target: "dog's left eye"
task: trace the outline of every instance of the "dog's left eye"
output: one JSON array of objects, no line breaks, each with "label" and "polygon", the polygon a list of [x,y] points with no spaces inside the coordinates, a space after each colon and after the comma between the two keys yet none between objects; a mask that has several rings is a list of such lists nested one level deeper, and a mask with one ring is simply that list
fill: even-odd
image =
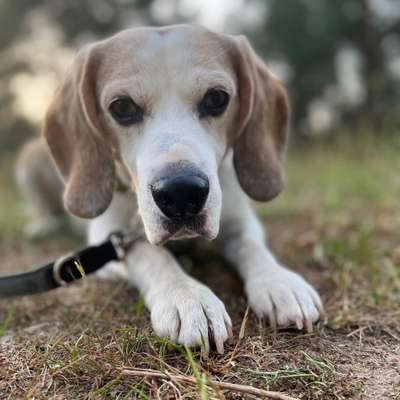
[{"label": "dog's left eye", "polygon": [[124,96],[118,98],[111,103],[109,107],[110,112],[114,119],[120,124],[125,126],[137,123],[142,122],[143,118],[143,111],[130,97]]},{"label": "dog's left eye", "polygon": [[209,89],[206,93],[203,98],[200,102],[198,107],[199,113],[200,118],[209,117],[216,117],[222,114],[225,110],[228,104],[229,100],[229,95],[226,91],[219,89]]}]

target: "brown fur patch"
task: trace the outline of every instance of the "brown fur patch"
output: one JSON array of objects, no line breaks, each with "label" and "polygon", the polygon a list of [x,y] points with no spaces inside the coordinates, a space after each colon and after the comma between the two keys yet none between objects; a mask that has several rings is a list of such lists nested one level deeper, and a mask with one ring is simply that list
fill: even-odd
[{"label": "brown fur patch", "polygon": [[237,77],[237,84],[239,91],[239,100],[237,117],[234,122],[234,128],[231,132],[231,139],[234,150],[234,164],[240,184],[249,196],[258,201],[267,201],[273,199],[283,190],[284,180],[282,165],[288,134],[289,112],[289,101],[285,90],[278,80],[272,75],[244,37],[232,39],[235,44],[231,51],[232,60]]}]

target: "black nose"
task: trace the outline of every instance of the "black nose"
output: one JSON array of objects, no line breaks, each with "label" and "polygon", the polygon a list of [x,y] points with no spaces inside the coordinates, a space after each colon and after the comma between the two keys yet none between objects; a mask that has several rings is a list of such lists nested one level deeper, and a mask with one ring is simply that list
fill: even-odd
[{"label": "black nose", "polygon": [[209,183],[206,177],[195,175],[182,175],[180,176],[166,177],[158,180],[151,185],[151,189],[154,200],[159,208],[166,217],[173,219],[183,219],[192,217],[198,214],[205,204],[209,191]]}]

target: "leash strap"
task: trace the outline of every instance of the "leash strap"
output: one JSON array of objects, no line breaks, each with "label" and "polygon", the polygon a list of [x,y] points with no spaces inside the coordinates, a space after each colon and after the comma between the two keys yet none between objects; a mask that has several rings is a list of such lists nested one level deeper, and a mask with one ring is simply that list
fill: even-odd
[{"label": "leash strap", "polygon": [[4,298],[34,294],[45,292],[62,286],[66,286],[73,282],[82,278],[98,270],[110,261],[116,261],[121,260],[125,257],[126,251],[134,242],[138,238],[118,232],[110,235],[108,240],[96,246],[89,246],[75,253],[66,255],[40,268],[24,273],[2,277],[0,277],[0,298]]}]

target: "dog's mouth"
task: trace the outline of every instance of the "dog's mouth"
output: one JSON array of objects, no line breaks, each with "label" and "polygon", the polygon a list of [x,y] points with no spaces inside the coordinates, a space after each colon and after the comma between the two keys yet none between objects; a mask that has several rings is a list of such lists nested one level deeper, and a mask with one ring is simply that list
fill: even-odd
[{"label": "dog's mouth", "polygon": [[164,234],[161,239],[161,242],[164,243],[170,240],[176,240],[189,239],[201,236],[203,236],[206,238],[212,239],[209,232],[206,228],[206,217],[203,213],[190,218],[184,219],[176,219],[172,220],[165,218],[162,222],[162,226],[165,233]]}]

